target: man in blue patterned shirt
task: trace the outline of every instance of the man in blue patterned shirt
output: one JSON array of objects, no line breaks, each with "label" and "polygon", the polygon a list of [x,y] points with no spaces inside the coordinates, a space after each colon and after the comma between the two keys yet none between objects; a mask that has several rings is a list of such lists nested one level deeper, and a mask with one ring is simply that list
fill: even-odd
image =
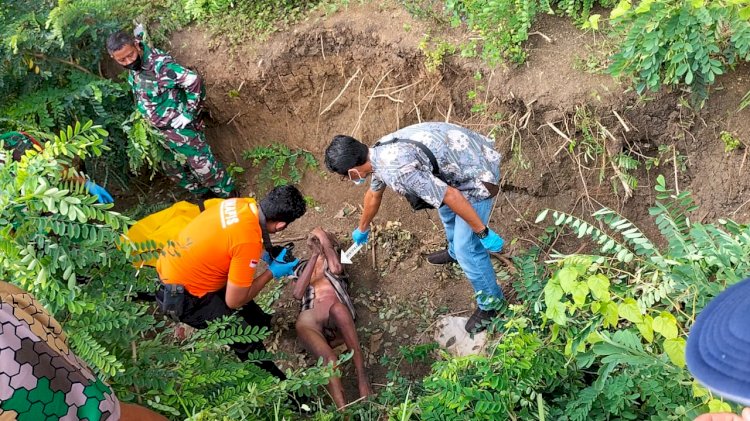
[{"label": "man in blue patterned shirt", "polygon": [[504,243],[503,239],[487,226],[494,198],[499,190],[500,166],[501,155],[494,149],[493,140],[454,124],[433,122],[409,126],[383,137],[372,148],[349,136],[339,135],[333,138],[325,153],[326,166],[331,171],[350,178],[357,185],[364,183],[368,175],[372,175],[370,187],[364,198],[364,211],[351,237],[357,243],[366,243],[370,224],[379,209],[386,185],[408,199],[414,209],[436,208],[444,225],[448,248],[427,257],[431,264],[459,263],[477,294],[478,307],[465,326],[468,332],[481,332],[497,313],[494,309],[503,299],[488,252],[500,252]]}]

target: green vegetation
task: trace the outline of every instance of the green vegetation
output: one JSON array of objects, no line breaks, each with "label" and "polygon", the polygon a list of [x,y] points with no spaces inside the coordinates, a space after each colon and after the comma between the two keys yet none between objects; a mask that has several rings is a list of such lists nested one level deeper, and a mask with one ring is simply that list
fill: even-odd
[{"label": "green vegetation", "polygon": [[[708,87],[714,83],[717,76],[725,73],[739,62],[750,60],[750,10],[743,1],[725,0],[705,1],[661,0],[621,1],[609,0],[445,0],[444,12],[454,27],[464,25],[478,36],[459,46],[463,57],[479,56],[493,66],[503,62],[522,63],[528,54],[523,44],[528,40],[530,28],[539,12],[569,16],[583,29],[602,30],[612,37],[613,51],[607,71],[613,76],[631,81],[637,92],[655,91],[664,86],[687,87],[695,104],[702,105],[708,95]],[[413,16],[424,18],[433,16],[436,6],[427,0],[404,2]],[[593,7],[612,8],[609,19],[603,19],[601,15],[590,13]],[[599,68],[600,57],[585,63],[586,67]],[[441,48],[440,60],[448,48]]]},{"label": "green vegetation", "polygon": [[268,146],[259,146],[243,152],[243,158],[250,161],[254,167],[261,166],[261,170],[257,177],[257,185],[267,187],[268,185],[277,186],[288,184],[298,184],[301,180],[305,170],[310,169],[317,169],[318,165],[317,161],[312,153],[303,149],[297,149],[293,150],[283,144],[275,143]]},{"label": "green vegetation", "polygon": [[726,131],[722,131],[720,134],[720,140],[724,143],[725,147],[725,152],[728,153],[733,151],[741,147],[742,143],[739,138],[730,133]]},{"label": "green vegetation", "polygon": [[[133,255],[152,256],[155,244],[133,244],[125,237],[131,221],[164,206],[143,202],[125,216],[99,203],[69,178],[79,160],[94,178],[128,185],[128,174],[154,174],[161,160],[160,136],[133,110],[128,86],[104,77],[101,68],[105,36],[137,19],[152,29],[151,37],[158,45],[174,30],[194,22],[223,35],[232,43],[265,36],[307,16],[317,6],[331,12],[348,1],[298,1],[162,0],[154,2],[68,0],[59,2],[35,1],[3,2],[0,6],[0,86],[4,93],[0,113],[0,130],[27,130],[45,143],[43,151],[0,166],[0,277],[35,294],[65,326],[73,349],[113,386],[120,400],[140,402],[175,419],[297,419],[303,411],[290,396],[321,396],[333,369],[321,365],[291,373],[289,380],[279,382],[226,351],[226,344],[262,339],[270,333],[264,329],[239,327],[236,320],[224,319],[185,339],[178,334],[178,328],[136,295],[154,291],[154,270],[132,266]],[[729,407],[696,384],[684,367],[684,341],[694,318],[712,297],[750,273],[750,227],[725,219],[709,224],[693,222],[688,216],[697,209],[688,192],[671,190],[661,175],[655,185],[657,201],[651,210],[659,238],[647,237],[646,221],[636,223],[605,207],[584,220],[562,210],[544,209],[535,222],[550,224],[532,248],[513,257],[514,271],[498,268],[498,277],[513,284],[521,304],[510,306],[492,328],[495,334],[483,355],[451,358],[431,343],[399,348],[398,356],[381,359],[389,374],[373,398],[348,406],[342,413],[318,412],[311,419],[516,419],[593,420],[620,419],[687,419],[705,410]],[[537,13],[555,13],[571,17],[579,26],[611,35],[616,51],[608,67],[610,74],[631,80],[637,92],[668,86],[687,87],[700,103],[717,77],[750,55],[749,9],[744,1],[676,1],[512,0],[402,0],[409,13],[439,24],[466,25],[478,38],[456,46],[441,38],[425,36],[420,44],[429,70],[438,70],[448,55],[480,56],[491,63],[520,63],[526,58],[525,41]],[[684,170],[687,161],[674,145],[659,145],[658,156],[639,161],[633,152],[606,149],[613,137],[592,110],[580,107],[572,118],[573,133],[566,133],[567,151],[583,164],[599,171],[601,183],[612,168],[611,183],[615,191],[636,189],[635,171],[643,164],[648,171],[668,163]],[[266,186],[300,182],[305,171],[320,166],[310,151],[273,144],[245,151],[242,156],[260,171],[256,181]],[[489,114],[483,73],[475,73],[473,89],[465,94],[474,114]],[[282,281],[266,288],[259,301],[268,311],[285,290]],[[511,160],[520,169],[531,165],[521,152],[521,134],[512,133]],[[396,228],[376,233],[381,248],[404,239]],[[727,153],[744,146],[741,140],[729,130],[719,135]],[[590,11],[614,7],[608,20]],[[235,176],[245,170],[235,163],[228,168]],[[498,132],[503,115],[490,116]],[[327,408],[320,398],[306,408]],[[584,67],[602,68],[598,57]],[[419,241],[406,231],[409,248]],[[583,245],[586,254],[567,254]],[[255,354],[254,359],[284,357]],[[319,205],[308,195],[309,207]]]}]

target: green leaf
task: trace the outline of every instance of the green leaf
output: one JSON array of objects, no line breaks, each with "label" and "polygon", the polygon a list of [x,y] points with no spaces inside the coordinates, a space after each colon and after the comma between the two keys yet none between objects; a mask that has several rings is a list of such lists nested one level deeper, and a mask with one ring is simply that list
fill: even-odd
[{"label": "green leaf", "polygon": [[593,14],[589,17],[588,22],[589,24],[592,29],[597,30],[599,29],[599,21],[602,15],[598,14]]},{"label": "green leaf", "polygon": [[581,307],[585,304],[586,298],[588,295],[589,289],[586,283],[582,282],[576,282],[571,292],[574,302],[577,307]]},{"label": "green leaf", "polygon": [[564,303],[560,302],[556,302],[547,307],[545,314],[548,318],[552,320],[557,324],[561,325],[565,325],[567,321],[566,311],[567,307]]},{"label": "green leaf", "polygon": [[599,302],[600,306],[599,313],[603,315],[604,318],[603,323],[604,327],[615,327],[619,320],[618,311],[618,307],[615,303],[610,301],[611,302]]},{"label": "green leaf", "polygon": [[681,338],[674,338],[670,339],[665,339],[663,345],[664,352],[666,353],[672,363],[681,368],[685,368],[685,347],[686,343],[685,339]]},{"label": "green leaf", "polygon": [[725,413],[732,412],[731,406],[722,400],[718,399],[711,399],[708,403],[709,411],[712,413]]},{"label": "green leaf", "polygon": [[619,304],[618,308],[618,312],[619,316],[633,323],[638,323],[642,322],[642,316],[639,308],[636,302],[633,298],[626,298],[623,302]]},{"label": "green leaf", "polygon": [[586,282],[587,282],[588,287],[591,291],[594,298],[598,300],[605,301],[610,301],[610,296],[609,291],[610,283],[609,279],[603,274],[594,274],[596,275],[589,276]]},{"label": "green leaf", "polygon": [[557,272],[557,278],[559,279],[560,285],[565,293],[571,293],[578,275],[577,271],[574,268],[566,266]]},{"label": "green leaf", "polygon": [[643,317],[643,321],[635,324],[641,334],[647,342],[652,343],[654,338],[653,323],[653,318],[647,315]]},{"label": "green leaf", "polygon": [[642,0],[636,9],[635,8],[635,13],[637,14],[641,14],[646,13],[650,11],[651,7],[655,0],[643,0],[643,2]]},{"label": "green leaf", "polygon": [[631,9],[632,6],[630,0],[621,0],[615,8],[611,11],[610,15],[610,19],[616,19],[619,17],[624,15],[627,11]]},{"label": "green leaf", "polygon": [[653,320],[653,330],[668,339],[672,339],[677,338],[678,334],[676,319],[673,315],[667,312],[663,312]]},{"label": "green leaf", "polygon": [[544,209],[544,210],[540,212],[535,221],[536,225],[537,224],[543,221],[546,217],[549,211],[549,209]]}]

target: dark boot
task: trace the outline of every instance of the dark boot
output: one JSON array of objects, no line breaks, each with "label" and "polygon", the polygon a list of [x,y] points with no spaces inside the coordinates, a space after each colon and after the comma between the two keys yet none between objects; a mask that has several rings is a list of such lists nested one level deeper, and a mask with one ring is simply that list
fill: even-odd
[{"label": "dark boot", "polygon": [[465,330],[469,333],[473,333],[472,334],[481,332],[487,329],[492,320],[498,315],[498,311],[494,310],[483,310],[478,307],[468,320],[465,326]]},{"label": "dark boot", "polygon": [[433,265],[442,265],[452,263],[457,263],[456,259],[450,256],[448,249],[444,249],[430,254],[429,253],[426,257],[427,262]]}]

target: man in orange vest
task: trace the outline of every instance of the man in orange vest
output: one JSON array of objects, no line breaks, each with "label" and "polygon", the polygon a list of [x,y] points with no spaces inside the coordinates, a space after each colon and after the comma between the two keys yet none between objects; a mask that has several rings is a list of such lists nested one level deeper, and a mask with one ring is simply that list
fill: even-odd
[{"label": "man in orange vest", "polygon": [[[219,205],[207,209],[189,223],[181,232],[175,242],[163,251],[157,262],[157,271],[162,284],[156,295],[157,301],[164,312],[172,317],[197,329],[207,328],[207,322],[235,313],[239,315],[244,326],[270,327],[271,316],[265,313],[253,300],[270,279],[291,275],[299,260],[289,258],[286,248],[273,257],[269,234],[284,230],[289,224],[304,215],[307,208],[302,194],[294,186],[281,186],[273,189],[258,203],[248,198],[237,198],[225,200]],[[262,343],[238,343],[230,345],[241,360],[247,360],[249,353],[265,349]],[[257,365],[279,378],[285,378],[283,373],[270,361],[262,361]],[[261,258],[268,263],[268,270],[254,278],[256,268]]]}]

